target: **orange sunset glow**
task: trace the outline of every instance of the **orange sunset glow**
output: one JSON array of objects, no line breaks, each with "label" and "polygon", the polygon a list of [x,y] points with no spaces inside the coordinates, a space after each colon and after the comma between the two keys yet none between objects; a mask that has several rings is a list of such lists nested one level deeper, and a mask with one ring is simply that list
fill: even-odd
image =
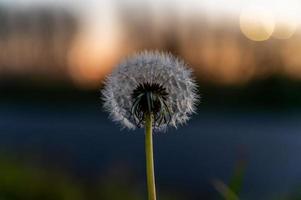
[{"label": "orange sunset glow", "polygon": [[81,87],[97,87],[104,78],[112,69],[113,65],[115,65],[120,57],[120,53],[121,49],[115,41],[108,37],[104,37],[100,34],[95,36],[79,35],[74,41],[68,56],[69,63],[68,66],[70,74],[72,78],[77,85]]},{"label": "orange sunset glow", "polygon": [[[290,1],[285,4],[277,1],[275,4],[256,1],[246,4],[235,4],[231,7],[224,8],[217,6],[218,1],[198,3],[191,7],[180,6],[184,3],[180,0],[175,3],[172,17],[164,13],[165,7],[159,7],[160,3],[156,1],[149,7],[144,7],[141,11],[139,6],[134,6],[130,3],[112,5],[107,0],[101,3],[93,2],[90,7],[81,7],[59,10],[55,8],[45,9],[47,14],[40,8],[22,7],[17,9],[10,4],[8,11],[3,14],[3,28],[8,31],[0,36],[0,43],[2,47],[0,54],[0,76],[8,75],[21,77],[46,75],[48,79],[59,77],[66,77],[78,87],[87,89],[99,87],[104,78],[122,58],[130,53],[146,49],[154,49],[170,51],[186,59],[191,67],[197,72],[197,76],[209,82],[220,84],[244,84],[259,77],[266,77],[276,74],[281,74],[294,79],[301,79],[301,59],[298,55],[301,42],[300,37],[299,22],[301,18],[297,13],[301,9],[295,1]],[[46,26],[48,31],[42,32]],[[23,23],[29,26],[17,25]],[[124,9],[119,9],[120,5]]]}]

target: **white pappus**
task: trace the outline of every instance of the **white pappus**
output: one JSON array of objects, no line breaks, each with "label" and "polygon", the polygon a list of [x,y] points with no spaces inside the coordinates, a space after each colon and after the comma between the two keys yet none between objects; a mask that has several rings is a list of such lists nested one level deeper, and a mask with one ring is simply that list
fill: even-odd
[{"label": "white pappus", "polygon": [[192,76],[192,72],[183,61],[170,54],[155,51],[153,52],[147,51],[133,55],[122,61],[105,80],[105,85],[102,94],[104,102],[104,108],[109,112],[112,119],[118,122],[124,127],[131,129],[144,126],[144,117],[147,112],[152,113],[154,120],[153,125],[156,130],[160,130],[164,129],[169,125],[176,127],[186,122],[195,110],[199,97],[197,94],[197,86]]}]

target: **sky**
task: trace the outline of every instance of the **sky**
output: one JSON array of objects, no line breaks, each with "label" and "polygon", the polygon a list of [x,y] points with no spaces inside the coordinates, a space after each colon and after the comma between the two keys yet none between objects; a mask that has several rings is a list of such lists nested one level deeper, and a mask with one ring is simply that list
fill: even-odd
[{"label": "sky", "polygon": [[200,8],[206,11],[211,12],[218,11],[220,12],[239,13],[241,9],[243,9],[249,6],[261,6],[271,10],[279,14],[282,13],[297,13],[299,19],[301,19],[301,10],[301,2],[297,0],[264,0],[266,1],[258,0],[194,0],[0,0],[1,2],[15,6],[21,6],[44,5],[59,5],[63,6],[72,7],[80,10],[84,12],[112,10],[111,9],[114,5],[121,2],[128,4],[143,4],[151,7],[157,9],[169,7],[172,5],[183,11],[199,11]]},{"label": "sky", "polygon": [[143,7],[148,6],[152,11],[160,13],[161,12],[170,9],[172,5],[179,15],[184,15],[195,13],[200,13],[208,15],[212,17],[217,17],[227,15],[239,17],[246,10],[252,14],[257,15],[259,9],[260,11],[259,15],[264,16],[267,14],[262,15],[261,12],[271,14],[274,19],[282,19],[282,21],[287,21],[299,24],[301,21],[301,1],[297,0],[264,0],[266,1],[258,0],[0,0],[1,3],[17,7],[48,6],[60,6],[73,9],[81,15],[84,22],[89,25],[95,26],[95,23],[108,24],[114,24],[116,15],[114,7],[120,3],[123,5],[132,5],[136,6],[138,5]]}]

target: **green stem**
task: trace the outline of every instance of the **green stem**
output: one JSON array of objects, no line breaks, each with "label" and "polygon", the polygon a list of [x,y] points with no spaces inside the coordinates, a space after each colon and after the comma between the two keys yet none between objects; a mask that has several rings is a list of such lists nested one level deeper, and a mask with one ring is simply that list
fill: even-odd
[{"label": "green stem", "polygon": [[148,200],[156,200],[156,191],[155,184],[154,167],[153,150],[152,131],[152,127],[153,119],[152,114],[147,114],[145,120],[145,141],[146,161],[146,166],[147,178],[148,196]]}]

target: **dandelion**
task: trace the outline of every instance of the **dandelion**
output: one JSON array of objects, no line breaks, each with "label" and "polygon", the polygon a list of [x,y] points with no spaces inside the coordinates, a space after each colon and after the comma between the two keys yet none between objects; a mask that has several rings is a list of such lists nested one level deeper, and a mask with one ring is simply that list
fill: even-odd
[{"label": "dandelion", "polygon": [[118,122],[124,127],[131,129],[145,127],[145,133],[146,164],[147,170],[148,199],[153,200],[157,199],[156,198],[153,158],[152,131],[161,131],[166,129],[169,125],[175,127],[185,123],[195,111],[195,106],[198,100],[198,96],[196,92],[196,84],[192,77],[192,71],[186,66],[184,62],[169,54],[157,52],[142,52],[126,59],[118,65],[116,69],[107,78],[105,82],[105,86],[102,92],[104,103],[104,108],[109,112],[111,117],[114,121]]}]

